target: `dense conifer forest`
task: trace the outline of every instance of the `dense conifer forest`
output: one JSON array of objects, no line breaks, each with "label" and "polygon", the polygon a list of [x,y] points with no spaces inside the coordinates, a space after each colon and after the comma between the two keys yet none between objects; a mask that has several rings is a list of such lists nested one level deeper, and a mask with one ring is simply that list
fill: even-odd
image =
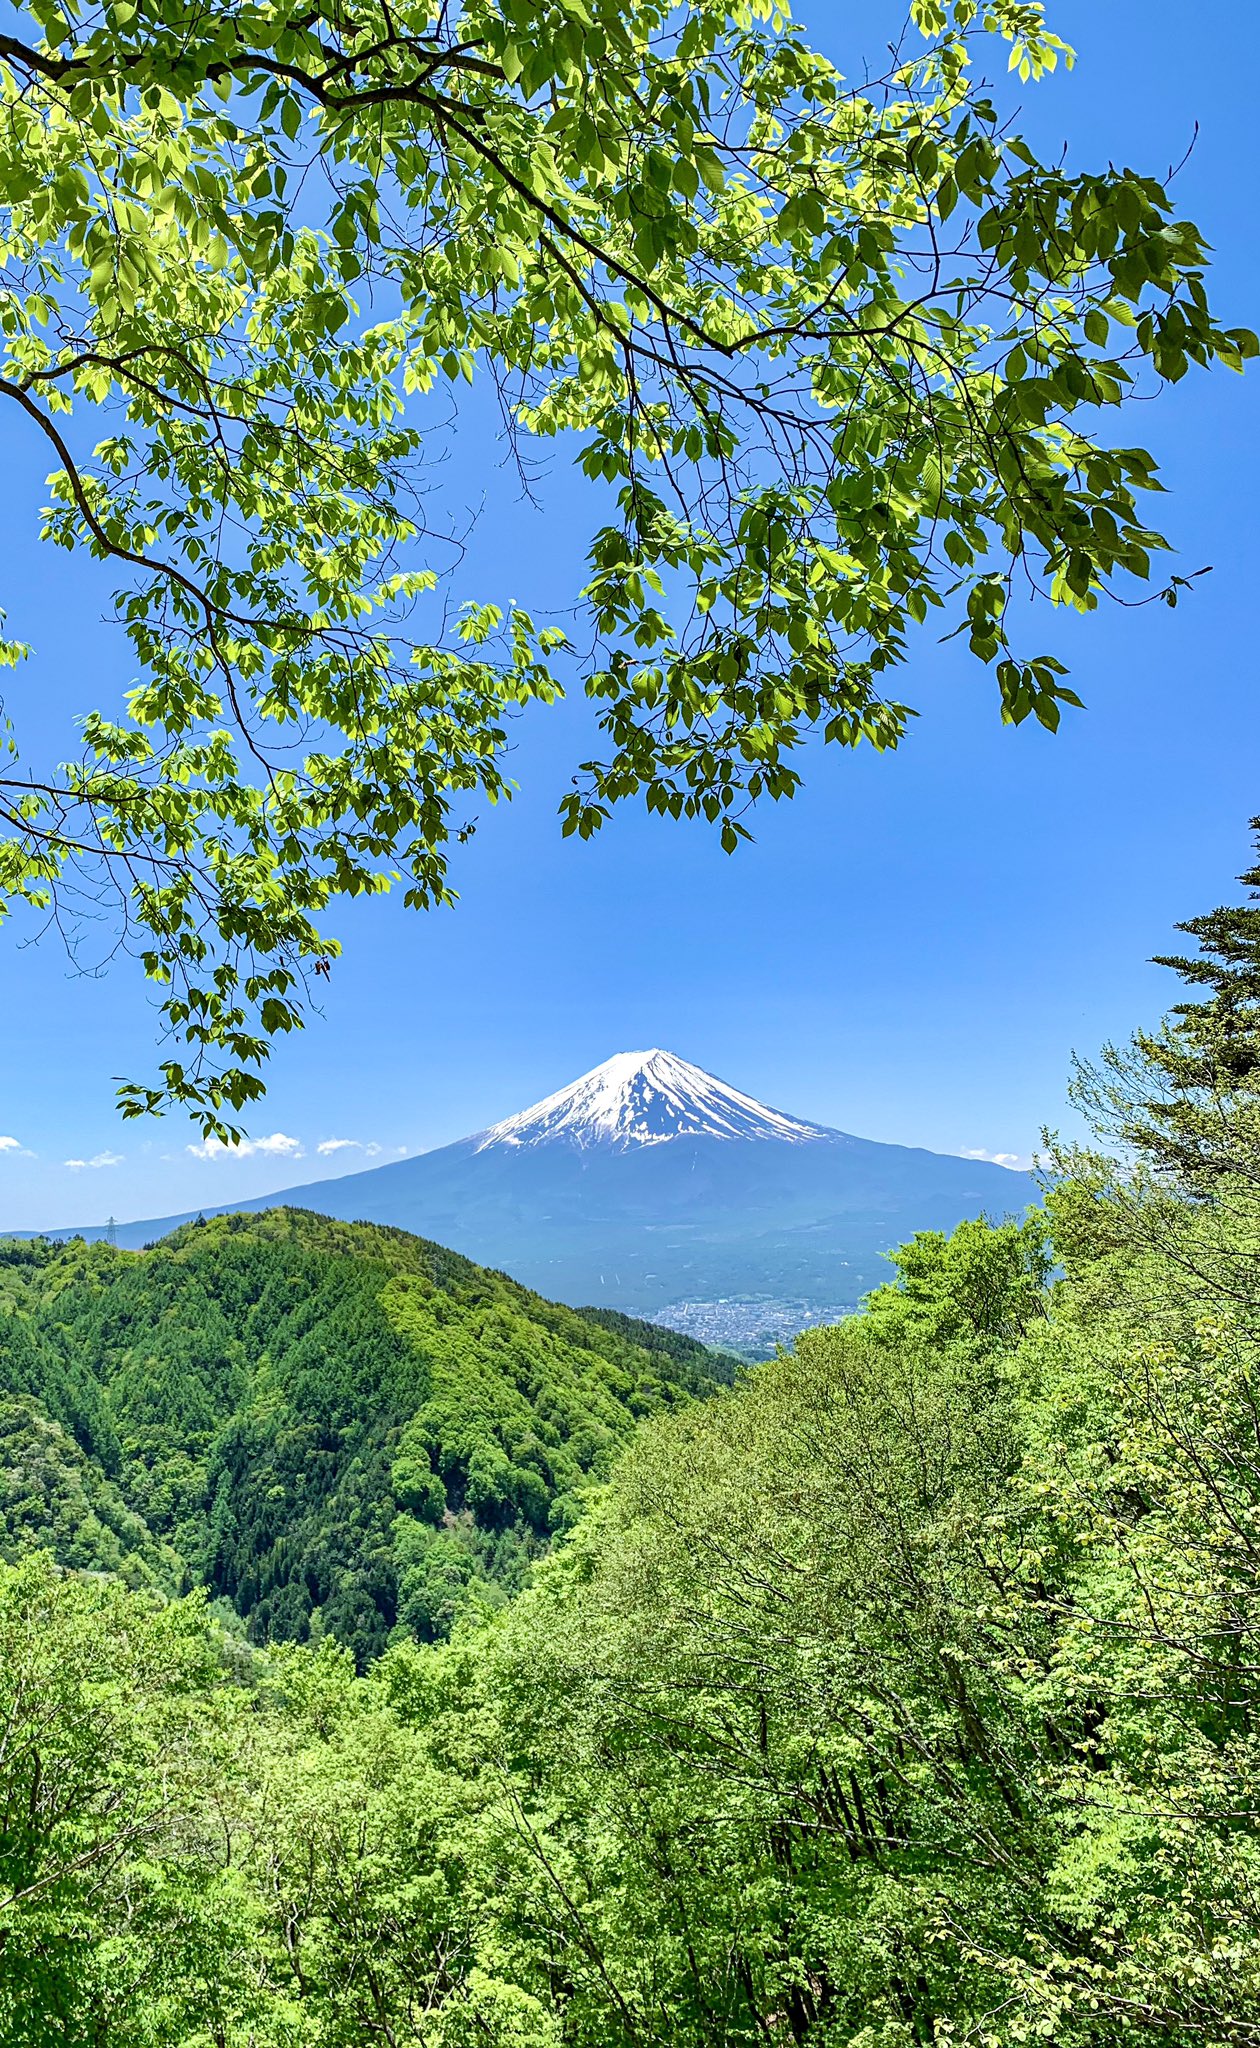
[{"label": "dense conifer forest", "polygon": [[12,1560],[34,1541],[69,1568],[119,1573],[128,1585],[172,1595],[200,1585],[238,1614],[252,1642],[297,1641],[327,1633],[349,1648],[362,1668],[399,1629],[424,1641],[445,1634],[462,1605],[500,1602],[576,1513],[581,1496],[641,1418],[730,1379],[731,1363],[692,1341],[619,1316],[593,1321],[406,1233],[283,1210],[193,1224],[139,1255],[81,1242],[0,1244],[0,1555]]},{"label": "dense conifer forest", "polygon": [[1076,1076],[1101,1147],[1052,1153],[1045,1203],[1025,1220],[915,1237],[861,1314],[726,1384],[692,1345],[641,1346],[634,1327],[591,1322],[418,1240],[284,1212],[190,1228],[141,1256],[82,1246],[10,1245],[3,1273],[4,1550],[0,1574],[0,2040],[6,2048],[465,2048],[797,2048],[1254,2043],[1260,2036],[1260,976],[1260,905],[1193,922],[1189,997],[1168,1024]]}]

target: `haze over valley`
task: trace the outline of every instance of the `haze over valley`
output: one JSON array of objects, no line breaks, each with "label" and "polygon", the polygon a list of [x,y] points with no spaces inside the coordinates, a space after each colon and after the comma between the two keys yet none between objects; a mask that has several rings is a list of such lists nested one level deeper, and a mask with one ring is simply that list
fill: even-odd
[{"label": "haze over valley", "polygon": [[[850,1313],[889,1274],[885,1254],[918,1230],[948,1230],[969,1215],[1019,1216],[1038,1193],[1032,1177],[991,1163],[859,1139],[773,1108],[665,1050],[619,1053],[569,1085],[507,1119],[433,1152],[205,1212],[260,1211],[282,1203],[334,1217],[390,1225],[432,1239],[572,1306],[612,1307],[683,1329],[711,1343],[761,1355],[804,1327]],[[187,1215],[52,1231],[134,1247],[153,1242],[191,1218]]]},{"label": "haze over valley", "polygon": [[1260,694],[1255,687],[1260,380],[1254,221],[1260,145],[1246,10],[1043,0],[9,0],[0,51],[0,2048],[1260,2048]]}]

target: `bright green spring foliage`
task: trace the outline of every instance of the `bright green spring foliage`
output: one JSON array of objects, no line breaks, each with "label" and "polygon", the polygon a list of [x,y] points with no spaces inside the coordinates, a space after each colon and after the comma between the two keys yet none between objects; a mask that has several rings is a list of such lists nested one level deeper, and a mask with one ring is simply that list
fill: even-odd
[{"label": "bright green spring foliage", "polygon": [[[593,1520],[507,1620],[489,1681],[510,1751],[520,1757],[518,1833],[530,1848],[517,1902],[534,1935],[524,1982],[545,2006],[549,1973],[564,1969],[568,2039],[671,2042],[1012,2043],[1250,2042],[1260,2026],[1260,1757],[1257,1753],[1256,1328],[1220,1302],[1208,1310],[1159,1256],[1124,1246],[1070,1192],[1061,1233],[1069,1277],[1038,1299],[1039,1233],[1001,1231],[915,1252],[920,1275],[935,1262],[936,1300],[899,1290],[858,1323],[801,1340],[794,1358],[759,1372],[731,1399],[644,1434]],[[949,1329],[964,1268],[984,1273],[993,1317]],[[1196,1220],[1185,1215],[1180,1249],[1194,1257]]]},{"label": "bright green spring foliage", "polygon": [[[1123,1208],[1074,1183],[1056,1195],[1051,1217],[1065,1277],[1049,1280],[1043,1220],[917,1241],[867,1314],[752,1372],[728,1395],[648,1422],[593,1510],[509,1606],[436,1647],[398,1641],[363,1676],[334,1642],[250,1651],[191,1604],[58,1573],[45,1551],[0,1572],[0,2040],[236,2048],[451,2048],[476,2041],[488,2048],[915,2048],[927,2043],[1125,2048],[1146,2036],[1176,2048],[1252,2043],[1260,2026],[1260,1808],[1255,1284],[1247,1305],[1203,1304],[1176,1268],[1127,1235]],[[1190,1207],[1177,1242],[1189,1264],[1203,1215]]]},{"label": "bright green spring foliage", "polygon": [[145,1253],[19,1243],[0,1246],[0,1556],[12,1561],[41,1546],[68,1569],[120,1573],[129,1584],[173,1593],[200,1584],[233,1604],[255,1642],[333,1635],[366,1664],[395,1633],[439,1637],[468,1602],[501,1602],[577,1511],[580,1499],[647,1413],[712,1389],[727,1363],[694,1344],[683,1361],[637,1346],[631,1319],[613,1333],[457,1256],[403,1233],[283,1211],[193,1225]]},{"label": "bright green spring foliage", "polygon": [[[1242,1119],[1205,1175],[1079,1155],[1028,1222],[916,1237],[865,1310],[703,1401],[622,1396],[653,1411],[568,1535],[494,1614],[466,1609],[446,1642],[422,1644],[405,1628],[365,1671],[335,1641],[248,1647],[227,1614],[161,1598],[156,1547],[127,1589],[105,1571],[62,1570],[45,1548],[0,1570],[0,2048],[50,2041],[122,2048],[627,2048],[1133,2048],[1253,2048],[1260,2034],[1260,1157]],[[399,1328],[423,1331],[434,1362],[427,1403],[391,1442],[397,1503],[416,1529],[431,1529],[438,1415],[471,1484],[473,1462],[502,1490],[487,1424],[487,1316],[500,1360],[527,1313],[558,1402],[565,1378],[549,1346],[566,1317],[455,1261],[437,1290],[464,1313],[472,1354],[457,1404],[446,1398],[430,1248],[371,1232]],[[86,1277],[57,1268],[11,1371],[111,1444],[63,1329]],[[287,1252],[265,1285],[253,1218],[216,1247],[225,1295],[260,1303],[282,1281],[301,1301],[318,1275],[291,1257],[305,1224],[270,1224]],[[290,1365],[256,1373],[253,1407],[282,1443],[326,1393]],[[630,1349],[590,1355],[569,1412],[602,1416]],[[289,1498],[300,1473],[263,1462],[263,1504]],[[117,1401],[121,1487],[140,1411]],[[1178,1011],[1169,1031],[1192,1054],[1200,1024]],[[1195,921],[1208,962],[1228,922]],[[370,1373],[382,1406],[395,1369],[382,1353]],[[323,1223],[325,1257],[355,1235]],[[324,1444],[304,1444],[302,1473],[318,1473]]]},{"label": "bright green spring foliage", "polygon": [[[109,563],[138,675],[125,706],[87,707],[81,756],[58,771],[12,757],[0,788],[0,904],[22,899],[72,920],[83,891],[115,897],[123,937],[163,989],[170,1042],[156,1081],[122,1088],[126,1115],[180,1103],[220,1137],[259,1094],[270,1042],[301,1022],[308,978],[329,972],[337,947],[323,916],[336,899],[401,885],[413,905],[450,899],[449,846],[507,789],[503,747],[511,718],[576,681],[595,701],[602,742],[563,802],[563,830],[589,837],[619,799],[708,819],[734,849],[751,803],[795,791],[794,750],[811,730],[840,745],[895,746],[911,713],[895,692],[917,626],[958,634],[995,674],[1001,715],[1055,726],[1071,694],[1056,658],[1010,639],[1009,600],[1028,589],[1081,610],[1149,570],[1162,541],[1143,508],[1157,468],[1108,415],[1195,363],[1240,366],[1257,344],[1209,310],[1203,238],[1147,176],[1042,163],[976,80],[985,69],[1034,81],[1071,56],[1027,0],[915,0],[898,56],[874,76],[842,76],[772,0],[464,0],[265,0],[210,10],[178,0],[26,0],[0,34],[0,401],[53,462],[46,537]],[[460,548],[424,485],[424,459],[465,383],[518,443],[560,437],[592,481],[590,545],[567,622],[540,628],[512,589],[491,586],[452,608],[449,578]]]}]

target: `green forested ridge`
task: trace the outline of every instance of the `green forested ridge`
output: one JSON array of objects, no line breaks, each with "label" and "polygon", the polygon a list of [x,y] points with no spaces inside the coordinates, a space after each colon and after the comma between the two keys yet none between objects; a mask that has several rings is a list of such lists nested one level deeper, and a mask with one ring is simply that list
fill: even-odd
[{"label": "green forested ridge", "polygon": [[[1042,1212],[915,1238],[865,1311],[698,1402],[623,1383],[621,1408],[652,1408],[574,1524],[510,1601],[462,1610],[444,1641],[403,1630],[363,1669],[337,1641],[251,1643],[203,1595],[163,1599],[156,1552],[151,1585],[64,1569],[41,1547],[0,1573],[0,2045],[125,2048],[648,2048],[1130,2048],[1248,2048],[1260,2039],[1260,1171],[1250,1067],[1207,1018],[1177,1017],[1081,1083],[1132,1132],[1128,1156],[1062,1150]],[[282,1214],[268,1225],[285,1257],[263,1262],[256,1228],[189,1233],[162,1256],[197,1263],[214,1243],[240,1307],[250,1274],[284,1275],[302,1300],[237,1413],[273,1416],[283,1445],[313,1332],[307,1301],[346,1239]],[[77,1296],[111,1305],[105,1274],[143,1265],[21,1250],[5,1279],[72,1388]],[[489,1380],[483,1344],[457,1411],[440,1368],[392,1448],[392,1485],[418,1531],[439,1509],[421,1447],[463,1417],[484,1452]],[[390,1329],[437,1328],[428,1248],[380,1235],[378,1304],[399,1295]],[[485,1308],[497,1346],[531,1298],[456,1261],[444,1298]],[[1142,1136],[1141,1103],[1157,1140],[1180,1086],[1194,1172]],[[364,1353],[377,1387],[415,1390],[398,1345]],[[639,1353],[594,1350],[592,1414]],[[118,1498],[136,1456],[120,1404]],[[535,1326],[560,1342],[569,1313],[538,1308]],[[467,1501],[477,1455],[452,1435]],[[495,1500],[531,1512],[499,1475]]]},{"label": "green forested ridge", "polygon": [[698,1345],[679,1362],[646,1330],[652,1353],[635,1342],[636,1325],[606,1330],[440,1248],[399,1232],[276,1210],[190,1226],[141,1255],[84,1245],[0,1245],[0,1418],[6,1475],[0,1486],[0,1543],[11,1558],[33,1541],[48,1543],[62,1565],[110,1570],[175,1591],[201,1582],[233,1603],[257,1641],[331,1632],[364,1659],[379,1653],[395,1625],[442,1634],[469,1587],[500,1598],[573,1514],[579,1493],[641,1416],[714,1383]]},{"label": "green forested ridge", "polygon": [[607,1329],[648,1350],[665,1353],[677,1368],[689,1369],[701,1379],[717,1379],[728,1384],[736,1376],[744,1361],[735,1354],[716,1352],[699,1340],[681,1331],[645,1321],[613,1308],[585,1306],[579,1312],[584,1319],[597,1322]]}]

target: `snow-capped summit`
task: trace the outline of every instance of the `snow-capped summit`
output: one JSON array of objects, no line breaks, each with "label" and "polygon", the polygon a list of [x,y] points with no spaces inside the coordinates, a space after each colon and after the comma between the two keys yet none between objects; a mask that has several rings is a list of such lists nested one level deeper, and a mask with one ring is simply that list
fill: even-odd
[{"label": "snow-capped summit", "polygon": [[[533,1107],[438,1149],[231,1206],[259,1210],[280,1203],[418,1233],[420,1265],[439,1288],[475,1285],[437,1247],[445,1246],[510,1275],[549,1299],[653,1316],[670,1326],[741,1343],[748,1327],[788,1337],[809,1322],[841,1316],[890,1276],[886,1251],[923,1230],[950,1231],[963,1217],[1017,1215],[1039,1195],[1032,1178],[1004,1166],[846,1135],[777,1111],[660,1048],[621,1053]],[[130,1247],[148,1243],[191,1216],[123,1225],[118,1241]]]},{"label": "snow-capped summit", "polygon": [[499,1146],[518,1148],[564,1143],[575,1147],[606,1146],[622,1150],[689,1137],[807,1143],[834,1138],[835,1134],[821,1126],[780,1113],[664,1049],[618,1053],[560,1091],[477,1135],[477,1151]]}]

